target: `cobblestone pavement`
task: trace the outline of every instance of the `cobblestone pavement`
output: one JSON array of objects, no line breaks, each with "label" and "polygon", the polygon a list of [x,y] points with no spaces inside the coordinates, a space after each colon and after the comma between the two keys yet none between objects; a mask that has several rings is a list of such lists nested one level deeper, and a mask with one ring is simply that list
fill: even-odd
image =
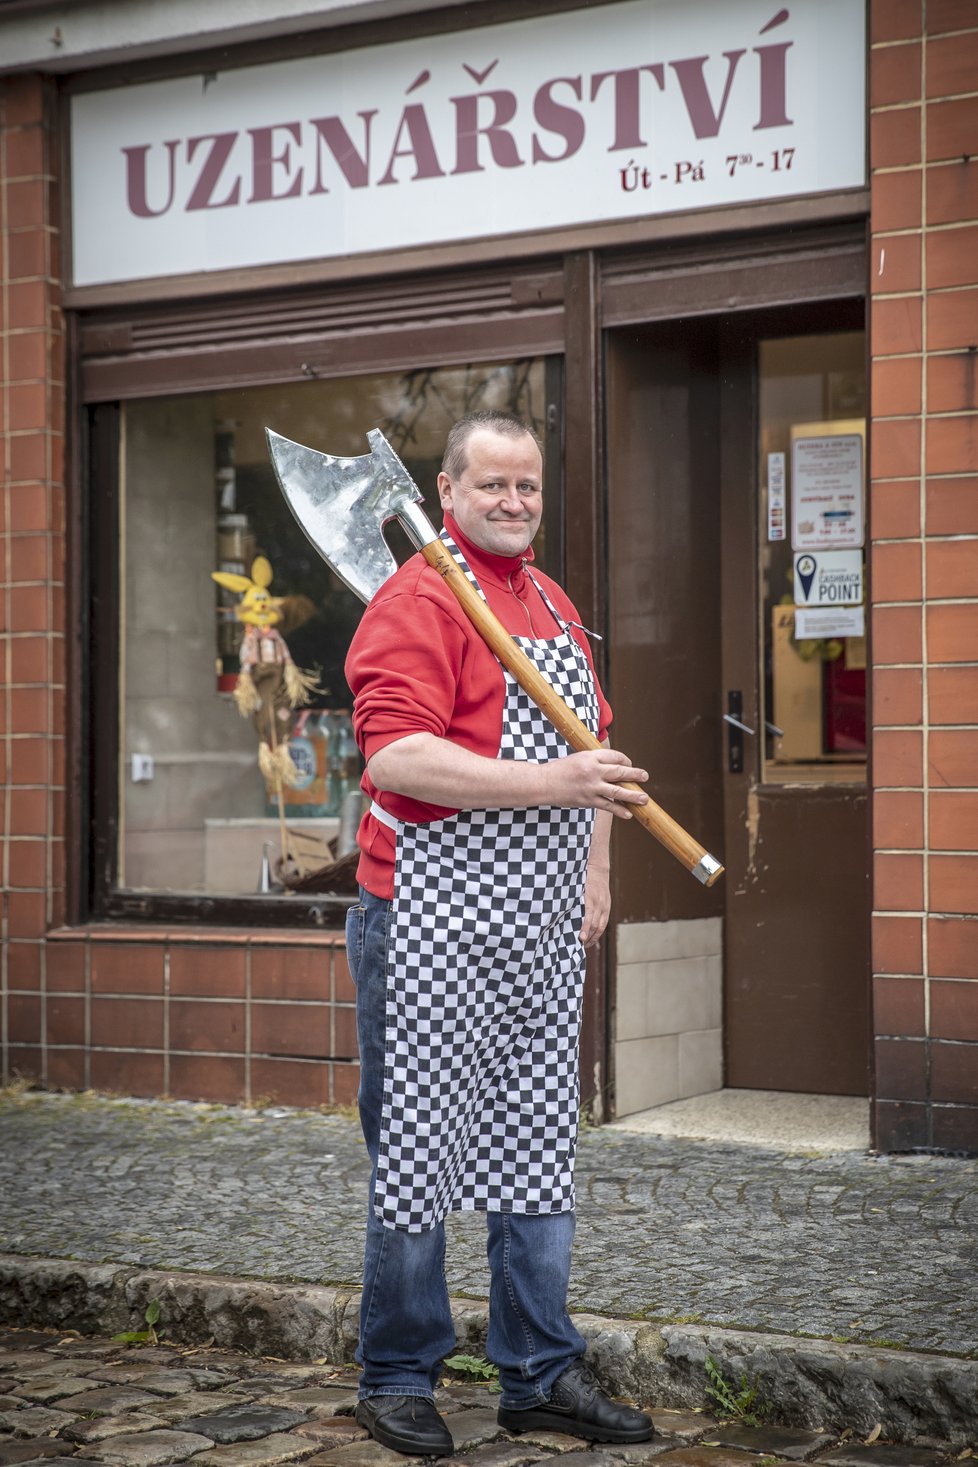
[{"label": "cobblestone pavement", "polygon": [[[978,1161],[927,1156],[875,1158],[856,1152],[797,1155],[741,1146],[630,1134],[606,1128],[583,1132],[578,1163],[578,1230],[571,1290],[571,1309],[635,1319],[693,1321],[970,1356],[978,1356]],[[356,1286],[360,1273],[367,1158],[355,1119],[344,1115],[26,1093],[0,1097],[0,1252],[265,1279]],[[453,1294],[486,1299],[488,1286],[482,1218],[458,1214],[449,1220],[449,1285]]]},{"label": "cobblestone pavement", "polygon": [[[261,1467],[300,1461],[311,1467],[395,1467],[419,1461],[373,1444],[352,1417],[356,1396],[354,1375],[323,1364],[298,1365],[201,1348],[189,1350],[151,1344],[134,1347],[101,1337],[82,1338],[31,1330],[0,1329],[0,1466],[61,1467],[68,1462],[109,1464],[113,1467],[145,1467],[190,1461],[202,1467]],[[515,1467],[561,1458],[563,1467],[641,1467],[651,1460],[664,1467],[747,1467],[790,1462],[814,1462],[833,1467],[931,1467],[973,1455],[922,1444],[907,1446],[861,1440],[848,1430],[837,1436],[823,1431],[720,1423],[702,1412],[653,1410],[657,1436],[642,1446],[589,1445],[566,1435],[540,1431],[513,1438],[496,1425],[496,1399],[488,1386],[446,1381],[437,1398],[455,1442],[455,1457],[443,1460],[446,1467]]]}]

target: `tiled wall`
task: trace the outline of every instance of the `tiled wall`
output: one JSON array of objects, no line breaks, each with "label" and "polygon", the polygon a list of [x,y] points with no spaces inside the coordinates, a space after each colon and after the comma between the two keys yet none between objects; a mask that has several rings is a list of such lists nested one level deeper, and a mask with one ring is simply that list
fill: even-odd
[{"label": "tiled wall", "polygon": [[883,1150],[927,1147],[978,1150],[978,395],[978,5],[968,0],[872,0],[870,75],[872,198],[872,546],[874,743],[873,747],[875,882],[873,933],[877,1143]]},{"label": "tiled wall", "polygon": [[722,1031],[722,921],[718,918],[681,921],[642,922],[619,925],[616,932],[615,1113],[620,1117],[674,1100],[718,1090],[723,1084]]}]

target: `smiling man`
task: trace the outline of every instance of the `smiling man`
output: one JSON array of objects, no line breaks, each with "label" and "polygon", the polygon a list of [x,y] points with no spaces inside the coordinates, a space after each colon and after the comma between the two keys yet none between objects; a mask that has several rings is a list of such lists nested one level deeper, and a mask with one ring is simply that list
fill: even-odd
[{"label": "smiling man", "polygon": [[358,740],[368,763],[363,785],[372,802],[360,828],[360,899],[347,918],[348,955],[357,990],[361,1121],[372,1163],[358,1360],[362,1370],[357,1418],[384,1446],[416,1455],[448,1455],[454,1443],[432,1400],[443,1358],[455,1345],[444,1270],[444,1217],[457,1209],[486,1211],[491,1279],[488,1353],[500,1370],[500,1423],[509,1430],[556,1429],[596,1441],[639,1442],[653,1435],[648,1415],[608,1399],[582,1360],[585,1344],[567,1314],[566,1299],[575,1218],[573,1180],[578,1108],[578,1042],[586,949],[598,942],[609,917],[608,851],[611,819],[647,797],[621,785],[649,777],[606,744],[611,712],[598,685],[578,613],[555,582],[532,569],[532,542],[542,515],[542,455],[528,426],[507,414],[478,412],[452,427],[438,481],[445,545],[509,633],[606,747],[574,754],[486,646],[436,571],[415,555],[373,597],[346,661]]}]

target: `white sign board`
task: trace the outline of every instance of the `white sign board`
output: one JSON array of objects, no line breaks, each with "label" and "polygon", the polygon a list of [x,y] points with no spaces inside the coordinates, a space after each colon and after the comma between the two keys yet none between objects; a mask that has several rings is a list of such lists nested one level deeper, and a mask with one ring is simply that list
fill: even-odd
[{"label": "white sign board", "polygon": [[795,610],[795,635],[798,640],[810,639],[861,637],[865,635],[865,609],[861,606],[836,610],[826,608]]},{"label": "white sign board", "polygon": [[863,600],[863,558],[861,549],[840,551],[803,551],[794,555],[794,598],[796,607],[860,605]]},{"label": "white sign board", "polygon": [[781,452],[772,452],[767,455],[768,469],[767,502],[768,506],[768,540],[772,542],[785,540],[786,530],[785,454]]},{"label": "white sign board", "polygon": [[330,54],[75,95],[71,103],[73,282],[86,285],[412,247],[796,196],[864,185],[865,0],[800,0],[782,9],[772,0],[627,0],[621,3]]},{"label": "white sign board", "polygon": [[793,550],[862,547],[864,535],[862,439],[859,434],[829,435],[797,438],[792,441],[792,545]]}]

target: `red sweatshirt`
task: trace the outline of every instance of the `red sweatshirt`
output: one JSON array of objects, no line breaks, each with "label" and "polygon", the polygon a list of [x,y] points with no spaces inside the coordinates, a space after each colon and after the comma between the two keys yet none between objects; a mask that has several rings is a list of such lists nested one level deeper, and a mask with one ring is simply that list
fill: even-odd
[{"label": "red sweatshirt", "polygon": [[[358,744],[367,760],[388,744],[413,733],[428,732],[489,758],[497,757],[501,737],[505,684],[503,670],[443,580],[417,553],[389,579],[371,601],[351,643],[345,673],[355,698],[353,719]],[[559,636],[560,629],[524,568],[533,558],[532,547],[524,557],[499,557],[474,546],[446,513],[445,526],[464,555],[497,618],[511,635],[544,639]],[[367,811],[358,834],[361,853],[357,880],[369,891],[382,898],[393,897],[395,834]],[[423,824],[458,812],[389,792],[380,795],[365,772],[362,790],[396,820]],[[561,616],[568,621],[580,620],[572,603],[551,578],[533,572]],[[598,687],[600,739],[604,739],[611,721],[611,710]],[[574,626],[571,631],[592,661],[586,635]]]}]

